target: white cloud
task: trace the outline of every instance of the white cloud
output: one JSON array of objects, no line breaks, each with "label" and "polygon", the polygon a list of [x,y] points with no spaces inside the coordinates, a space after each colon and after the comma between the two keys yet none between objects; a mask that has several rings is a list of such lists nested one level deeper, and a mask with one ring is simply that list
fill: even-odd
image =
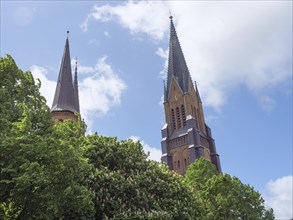
[{"label": "white cloud", "polygon": [[[115,106],[120,105],[121,101],[121,97],[122,93],[127,87],[125,83],[112,68],[106,61],[108,56],[104,56],[98,60],[94,67],[88,66],[83,66],[78,63],[78,73],[87,73],[91,75],[81,79],[79,74],[79,96],[81,113],[90,130],[92,126],[91,122],[94,117],[104,115],[108,113],[111,107]],[[45,68],[34,65],[30,68],[32,73],[35,78],[39,78],[42,82],[41,93],[47,100],[48,105],[51,107],[56,86],[56,82],[50,80],[46,77],[47,71]]]},{"label": "white cloud", "polygon": [[164,106],[164,95],[162,95],[158,104],[159,104],[160,108],[161,106],[163,110]]},{"label": "white cloud", "polygon": [[260,98],[260,102],[261,106],[268,114],[276,107],[276,103],[275,100],[274,100],[268,96],[261,96]]},{"label": "white cloud", "polygon": [[161,78],[166,79],[167,79],[168,67],[168,49],[165,50],[160,47],[159,47],[156,52],[157,55],[163,59],[164,59],[164,63],[163,68],[160,72],[159,74]]},{"label": "white cloud", "polygon": [[155,23],[151,18],[161,16],[165,18],[168,17],[168,8],[166,7],[166,3],[162,2],[150,1],[144,1],[138,2],[128,1],[120,5],[113,7],[107,4],[102,6],[94,6],[91,11],[87,16],[83,23],[81,24],[81,28],[87,32],[89,23],[92,20],[96,20],[102,22],[116,21],[124,27],[130,30],[132,34],[142,33],[146,33],[156,40],[162,39],[164,35],[164,32],[168,30],[168,20],[164,19],[157,19]]},{"label": "white cloud", "polygon": [[111,36],[108,31],[104,31],[104,35],[107,37],[111,38]]},{"label": "white cloud", "polygon": [[43,67],[37,66],[38,65],[33,65],[30,69],[30,70],[32,74],[35,79],[39,79],[41,82],[41,86],[40,91],[42,95],[46,98],[47,104],[50,108],[52,106],[54,94],[56,87],[56,82],[48,79],[46,75],[47,75],[48,71]]},{"label": "white cloud", "polygon": [[98,39],[91,39],[88,41],[88,45],[94,44],[98,45],[100,43],[96,40]]},{"label": "white cloud", "polygon": [[16,25],[21,26],[26,26],[30,24],[33,19],[33,16],[36,11],[36,8],[32,8],[24,7],[23,6],[15,9],[12,14],[13,21]]},{"label": "white cloud", "polygon": [[157,149],[158,148],[152,147],[150,146],[146,143],[139,137],[135,136],[132,136],[128,138],[131,139],[135,142],[139,141],[142,144],[144,152],[147,153],[149,152],[150,154],[148,158],[148,159],[160,162],[161,160],[161,150]]},{"label": "white cloud", "polygon": [[293,217],[293,208],[292,210],[293,204],[293,176],[285,176],[275,180],[270,180],[268,184],[267,185],[267,189],[268,193],[264,194],[264,198],[266,203],[266,207],[273,208],[276,219],[292,219]]},{"label": "white cloud", "polygon": [[[247,89],[257,96],[266,96],[267,90],[279,85],[291,77],[292,71],[292,1],[273,1],[251,2],[231,1],[227,2],[173,1],[129,1],[113,6],[107,5],[94,7],[83,23],[84,30],[88,27],[90,21],[106,22],[115,21],[130,31],[131,34],[144,34],[156,41],[164,39],[169,28],[168,14],[169,8],[173,15],[176,28],[193,80],[197,81],[204,103],[218,109],[225,103],[231,91],[241,85],[245,85]],[[157,54],[162,55],[163,48],[157,50]],[[165,69],[161,73],[166,74]]]},{"label": "white cloud", "polygon": [[126,89],[126,85],[124,81],[115,73],[110,65],[106,61],[107,57],[105,56],[100,58],[94,68],[95,74],[82,80],[79,84],[80,99],[81,113],[85,117],[96,115],[103,115],[107,113],[111,107],[120,104],[121,96],[122,92]]}]

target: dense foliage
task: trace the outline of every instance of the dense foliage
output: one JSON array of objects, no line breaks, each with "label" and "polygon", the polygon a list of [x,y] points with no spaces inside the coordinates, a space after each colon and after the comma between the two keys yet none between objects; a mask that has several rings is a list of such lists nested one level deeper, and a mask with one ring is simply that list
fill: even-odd
[{"label": "dense foliage", "polygon": [[1,77],[0,95],[1,102],[0,109],[0,188],[0,219],[49,219],[65,217],[70,218],[74,218],[91,217],[94,209],[92,199],[93,194],[87,186],[87,182],[86,178],[90,173],[91,167],[85,158],[81,157],[82,153],[78,143],[78,138],[83,136],[81,123],[76,125],[70,122],[64,123],[58,123],[53,126],[49,109],[46,104],[46,100],[39,93],[40,83],[36,83],[31,73],[19,70],[12,58],[10,56],[0,59],[0,79]]},{"label": "dense foliage", "polygon": [[144,152],[140,143],[129,140],[119,141],[115,138],[98,136],[97,134],[85,135],[86,126],[79,117],[78,124],[70,121],[52,123],[50,111],[43,96],[39,92],[40,82],[36,82],[30,72],[22,72],[11,57],[8,56],[0,59],[0,199],[0,219],[265,219],[273,219],[273,212],[264,210],[262,197],[249,186],[241,183],[239,179],[217,173],[212,164],[205,160],[201,159],[192,164],[184,177],[170,171],[164,164],[147,160],[147,156]]},{"label": "dense foliage", "polygon": [[217,173],[215,166],[207,160],[201,158],[189,166],[185,176],[184,183],[190,186],[194,193],[195,201],[197,201],[197,206],[198,212],[196,218],[201,219],[213,219],[217,220],[221,219],[225,220],[232,219],[263,219],[267,220],[274,219],[273,210],[266,210],[264,206],[264,201],[259,192],[255,191],[251,186],[242,183],[238,178],[225,174]]}]

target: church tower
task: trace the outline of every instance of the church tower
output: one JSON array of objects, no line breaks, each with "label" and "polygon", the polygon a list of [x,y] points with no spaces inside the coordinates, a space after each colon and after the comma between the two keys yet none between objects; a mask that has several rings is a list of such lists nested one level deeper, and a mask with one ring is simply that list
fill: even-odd
[{"label": "church tower", "polygon": [[79,106],[78,88],[77,69],[77,61],[76,64],[74,77],[74,81],[73,83],[72,76],[71,63],[69,45],[69,41],[68,37],[69,31],[67,31],[67,37],[64,51],[61,64],[57,83],[53,103],[51,110],[52,118],[54,120],[58,120],[62,121],[68,119],[75,121],[77,121],[77,117],[74,113],[80,113]]},{"label": "church tower", "polygon": [[204,157],[212,162],[216,167],[219,172],[221,172],[221,168],[219,156],[216,151],[215,141],[212,136],[211,129],[206,125],[204,115],[202,103],[196,83],[193,84],[179,41],[172,18],[170,15],[170,31],[169,54],[168,67],[167,86],[164,82],[164,110],[166,123],[162,129],[162,139],[161,143],[162,151],[162,156],[161,160],[169,165],[169,169],[181,174],[185,173],[188,166],[200,157]]}]

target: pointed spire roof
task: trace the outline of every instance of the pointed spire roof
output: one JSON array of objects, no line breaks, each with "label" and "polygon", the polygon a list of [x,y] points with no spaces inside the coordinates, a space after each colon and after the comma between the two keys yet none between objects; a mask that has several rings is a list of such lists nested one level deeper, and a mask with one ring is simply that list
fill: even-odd
[{"label": "pointed spire roof", "polygon": [[76,64],[74,78],[74,96],[75,104],[75,108],[78,113],[80,113],[79,100],[78,85],[77,69],[77,58],[76,60]]},{"label": "pointed spire roof", "polygon": [[71,63],[69,46],[69,42],[68,37],[69,31],[67,31],[67,37],[65,45],[64,51],[60,68],[59,75],[55,92],[53,103],[51,110],[51,112],[58,111],[64,111],[77,112],[77,110],[75,104],[74,93],[74,89],[72,79]]},{"label": "pointed spire roof", "polygon": [[199,92],[196,81],[194,81],[196,92],[196,94],[198,102],[202,103],[200,102],[202,102],[200,96]]},{"label": "pointed spire roof", "polygon": [[164,97],[166,97],[167,96],[166,91],[166,84],[164,79],[163,83],[164,89]]},{"label": "pointed spire roof", "polygon": [[188,92],[189,86],[189,82],[191,79],[189,71],[183,54],[177,34],[175,28],[173,21],[173,17],[171,15],[170,17],[170,31],[169,52],[168,68],[167,87],[167,92],[166,90],[167,97],[165,97],[165,100],[168,99],[170,89],[170,85],[173,78],[175,79],[180,87],[184,93]]}]

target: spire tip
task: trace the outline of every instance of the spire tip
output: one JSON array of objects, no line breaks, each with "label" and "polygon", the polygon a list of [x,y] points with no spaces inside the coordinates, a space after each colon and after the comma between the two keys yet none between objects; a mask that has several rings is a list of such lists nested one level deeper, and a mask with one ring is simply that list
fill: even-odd
[{"label": "spire tip", "polygon": [[171,21],[173,18],[171,11],[170,9],[169,12],[170,16],[169,17]]}]

